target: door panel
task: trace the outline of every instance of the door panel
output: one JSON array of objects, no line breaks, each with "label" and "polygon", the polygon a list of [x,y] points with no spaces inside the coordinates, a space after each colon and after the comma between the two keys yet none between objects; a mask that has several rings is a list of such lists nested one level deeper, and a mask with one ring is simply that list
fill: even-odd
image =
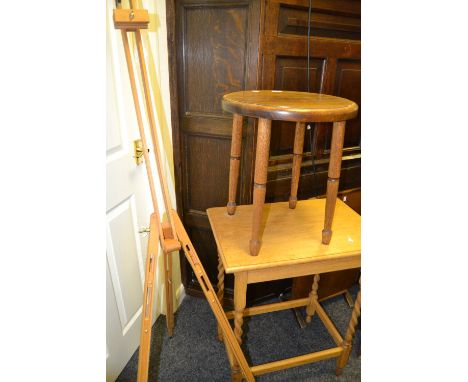
[{"label": "door panel", "polygon": [[123,368],[129,360],[128,355],[129,351],[124,351],[127,349],[137,349],[139,341],[139,328],[134,325],[129,326],[124,335],[123,331],[122,320],[119,314],[121,310],[118,305],[118,296],[115,291],[111,276],[109,263],[107,261],[106,266],[106,381],[111,382],[115,381]]},{"label": "door panel", "polygon": [[[193,135],[187,135],[186,140],[186,163],[194,164],[187,167],[187,183],[191,185],[191,192],[187,194],[187,206],[189,210],[200,211],[204,212],[207,208],[215,206],[222,206],[227,203],[229,163],[224,154],[230,150],[230,140]],[[203,178],[203,182],[199,181]]]},{"label": "door panel", "polygon": [[[276,56],[275,69],[274,90],[308,91],[307,82],[307,58],[299,57],[292,57]],[[294,143],[295,126],[295,122],[279,121],[273,121],[272,124],[270,156],[276,156],[286,154],[291,154]],[[309,83],[310,91],[320,93],[322,86],[323,71],[325,66],[325,58],[311,58],[309,70]],[[310,151],[310,140],[305,138],[304,151]]]},{"label": "door panel", "polygon": [[[334,95],[350,99],[360,105],[361,101],[360,87],[361,81],[361,69],[359,60],[346,60],[338,60],[337,65],[337,69],[335,85]],[[353,147],[360,146],[360,135],[361,113],[361,108],[359,108],[357,117],[351,120],[346,122],[346,129],[344,147]]]},{"label": "door panel", "polygon": [[128,330],[128,325],[135,321],[140,312],[141,306],[141,297],[143,290],[143,285],[141,281],[144,279],[143,257],[140,246],[140,242],[136,220],[135,202],[135,198],[133,197],[124,201],[108,212],[107,217],[107,254],[110,271],[121,322],[123,334]]},{"label": "door panel", "polygon": [[[227,204],[230,147],[232,123],[232,116],[222,110],[221,101],[224,94],[245,89],[255,89],[258,45],[259,0],[247,0],[239,2],[220,0],[197,1],[193,0],[182,0],[173,2],[175,12],[176,42],[173,46],[177,60],[177,87],[178,103],[176,107],[178,123],[172,125],[181,127],[174,135],[175,152],[180,152],[180,157],[175,159],[175,163],[180,162],[180,174],[176,181],[178,190],[183,190],[178,196],[178,210],[212,282],[217,281],[217,257],[216,246],[206,213],[207,208],[221,206]],[[238,203],[248,203],[250,199],[250,172],[252,156],[254,123],[246,120],[243,135],[243,155],[241,162]],[[181,256],[181,263],[184,286],[189,293],[196,294],[199,289],[198,282],[185,258]],[[232,287],[230,279],[226,283],[227,294]]]},{"label": "door panel", "polygon": [[[184,104],[186,113],[199,113],[222,114],[221,99],[225,93],[241,90],[245,87],[247,39],[248,8],[244,5],[226,5],[214,2],[208,6],[190,7],[188,1],[184,11],[183,37],[184,41]],[[203,74],[199,71],[203,67]]]}]

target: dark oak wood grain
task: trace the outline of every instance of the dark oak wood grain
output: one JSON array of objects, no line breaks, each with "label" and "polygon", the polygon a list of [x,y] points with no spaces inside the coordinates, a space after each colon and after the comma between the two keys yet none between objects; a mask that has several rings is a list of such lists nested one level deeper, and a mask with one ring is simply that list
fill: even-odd
[{"label": "dark oak wood grain", "polygon": [[270,120],[279,120],[299,122],[331,122],[344,121],[355,117],[358,111],[358,107],[356,103],[347,99],[324,94],[303,92],[276,90],[249,90],[225,94],[222,99],[222,105],[223,109],[231,113],[252,117],[269,119]]}]

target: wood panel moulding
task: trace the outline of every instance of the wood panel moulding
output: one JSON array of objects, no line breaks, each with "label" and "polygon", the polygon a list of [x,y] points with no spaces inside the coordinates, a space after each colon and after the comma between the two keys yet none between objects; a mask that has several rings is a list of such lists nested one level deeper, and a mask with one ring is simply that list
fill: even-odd
[{"label": "wood panel moulding", "polygon": [[[210,207],[226,204],[228,182],[230,142],[232,123],[232,117],[221,110],[221,98],[225,93],[256,87],[257,76],[260,0],[253,0],[236,2],[223,0],[210,0],[202,1],[190,0],[174,1],[167,1],[169,52],[169,59],[173,64],[171,68],[171,93],[177,93],[176,102],[171,102],[171,110],[177,110],[176,115],[172,114],[174,146],[179,146],[173,153],[179,157],[174,159],[175,168],[178,210],[184,222],[189,228],[195,246],[203,256],[202,260],[211,279],[216,281],[217,265],[216,250],[205,210]],[[255,125],[252,121],[245,121],[242,138],[243,152],[240,164],[238,203],[248,203],[250,198],[251,167]],[[181,266],[183,270],[183,282],[188,293],[195,292],[200,288],[185,259],[181,256]],[[227,280],[227,294],[229,299],[230,280]]]}]

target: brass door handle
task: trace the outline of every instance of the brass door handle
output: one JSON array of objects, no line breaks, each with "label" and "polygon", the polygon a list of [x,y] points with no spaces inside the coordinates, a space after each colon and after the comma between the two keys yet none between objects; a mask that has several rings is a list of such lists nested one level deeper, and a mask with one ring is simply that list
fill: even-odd
[{"label": "brass door handle", "polygon": [[[142,140],[140,139],[136,139],[138,140],[134,140],[134,156],[137,166],[143,163],[144,152]],[[148,151],[149,153],[149,148]]]}]

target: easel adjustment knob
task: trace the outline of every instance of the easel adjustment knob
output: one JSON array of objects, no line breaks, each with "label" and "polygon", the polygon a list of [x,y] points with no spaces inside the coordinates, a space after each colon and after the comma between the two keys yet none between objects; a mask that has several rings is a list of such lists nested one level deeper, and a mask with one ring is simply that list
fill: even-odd
[{"label": "easel adjustment knob", "polygon": [[147,29],[149,22],[149,14],[147,10],[143,9],[125,9],[119,8],[114,10],[113,15],[114,25],[116,29],[136,30],[139,29]]}]

